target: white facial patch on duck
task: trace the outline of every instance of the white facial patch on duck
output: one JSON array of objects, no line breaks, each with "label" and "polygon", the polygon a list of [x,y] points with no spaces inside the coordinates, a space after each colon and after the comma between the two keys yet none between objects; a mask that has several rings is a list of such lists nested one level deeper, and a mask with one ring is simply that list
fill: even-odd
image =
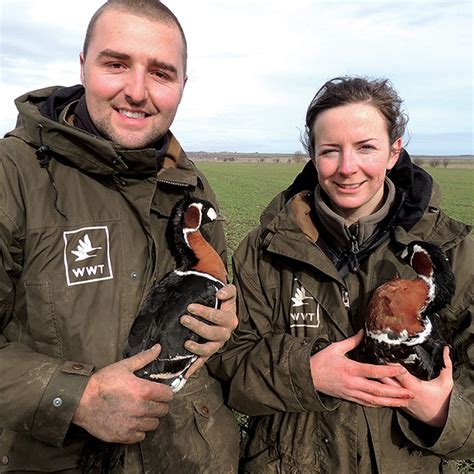
[{"label": "white facial patch on duck", "polygon": [[207,213],[207,215],[211,222],[217,219],[217,214],[214,208],[210,207]]}]

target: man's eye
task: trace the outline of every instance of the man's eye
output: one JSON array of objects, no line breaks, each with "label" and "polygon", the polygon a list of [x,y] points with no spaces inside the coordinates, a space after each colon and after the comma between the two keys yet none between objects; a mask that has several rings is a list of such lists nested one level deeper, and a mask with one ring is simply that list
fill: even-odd
[{"label": "man's eye", "polygon": [[119,69],[123,68],[123,65],[120,63],[109,63],[108,66],[113,69]]},{"label": "man's eye", "polygon": [[168,75],[165,73],[161,71],[154,71],[153,70],[152,75],[160,79],[168,79]]}]

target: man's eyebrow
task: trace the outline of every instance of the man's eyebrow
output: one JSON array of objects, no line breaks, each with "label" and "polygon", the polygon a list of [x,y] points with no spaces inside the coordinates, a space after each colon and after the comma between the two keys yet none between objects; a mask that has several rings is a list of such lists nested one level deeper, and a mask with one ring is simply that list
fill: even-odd
[{"label": "man's eyebrow", "polygon": [[[131,56],[129,54],[116,51],[109,49],[105,49],[98,54],[98,59],[113,59],[122,60],[126,61],[131,59]],[[177,68],[174,65],[160,61],[155,59],[148,60],[148,67],[153,67],[168,71],[176,75],[178,72]]]},{"label": "man's eyebrow", "polygon": [[148,63],[148,67],[153,67],[165,70],[170,72],[177,75],[178,71],[177,69],[174,65],[160,61],[151,59]]},{"label": "man's eyebrow", "polygon": [[117,59],[122,60],[126,60],[130,59],[130,55],[109,49],[105,49],[98,54],[98,58],[100,59],[105,58]]}]

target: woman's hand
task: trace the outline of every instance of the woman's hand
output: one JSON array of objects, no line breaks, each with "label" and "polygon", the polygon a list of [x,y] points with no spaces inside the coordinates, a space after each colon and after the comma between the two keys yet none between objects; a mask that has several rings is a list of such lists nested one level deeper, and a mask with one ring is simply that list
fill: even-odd
[{"label": "woman's hand", "polygon": [[449,349],[446,345],[443,352],[445,367],[437,378],[430,381],[423,381],[408,373],[386,379],[382,379],[382,382],[388,386],[397,387],[402,387],[410,391],[414,394],[414,398],[409,401],[407,406],[401,408],[413,417],[431,426],[439,428],[443,428],[447,420],[449,403],[454,383],[453,381],[452,364],[449,354]]},{"label": "woman's hand", "polygon": [[386,406],[391,407],[408,407],[414,396],[413,392],[400,384],[386,383],[381,383],[380,379],[400,377],[407,373],[406,369],[399,365],[375,365],[355,362],[345,355],[359,345],[364,337],[362,329],[357,334],[342,341],[333,343],[312,356],[310,361],[313,383],[316,390],[328,395],[372,407]]}]

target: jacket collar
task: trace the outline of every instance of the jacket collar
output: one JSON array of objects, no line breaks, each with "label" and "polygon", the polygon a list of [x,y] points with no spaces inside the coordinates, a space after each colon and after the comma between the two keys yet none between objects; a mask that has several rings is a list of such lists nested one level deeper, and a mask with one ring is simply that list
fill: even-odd
[{"label": "jacket collar", "polygon": [[[178,142],[169,130],[168,135],[168,148],[158,163],[155,149],[128,150],[110,141],[93,135],[72,125],[67,121],[68,111],[84,92],[82,86],[74,86],[70,88],[54,87],[33,91],[18,98],[15,102],[19,112],[18,127],[7,135],[22,139],[35,148],[45,145],[49,148],[52,157],[67,162],[88,173],[101,175],[146,176],[158,175],[158,181],[185,186],[196,186],[197,177],[192,166]],[[41,125],[41,134],[37,127]]]},{"label": "jacket collar", "polygon": [[[392,169],[387,175],[394,184],[396,188],[398,199],[403,204],[397,215],[396,225],[400,225],[407,231],[420,220],[429,205],[439,206],[439,202],[430,203],[433,197],[433,179],[425,170],[412,163],[411,159],[406,150],[402,149],[398,161]],[[287,201],[294,195],[303,190],[313,190],[318,182],[318,176],[313,161],[309,161],[301,172],[290,186],[283,194],[283,198]]]}]

